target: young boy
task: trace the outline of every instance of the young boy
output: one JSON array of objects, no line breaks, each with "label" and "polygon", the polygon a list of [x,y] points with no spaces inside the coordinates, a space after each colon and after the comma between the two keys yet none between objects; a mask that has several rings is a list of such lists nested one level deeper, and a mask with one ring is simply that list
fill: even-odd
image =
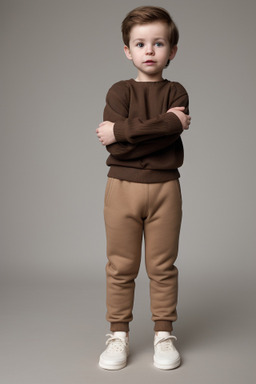
[{"label": "young boy", "polygon": [[111,87],[107,95],[103,121],[96,130],[99,140],[106,148],[110,154],[106,163],[110,167],[105,194],[104,213],[106,230],[108,263],[106,267],[107,283],[107,319],[111,324],[109,337],[106,350],[100,355],[99,367],[110,370],[120,369],[126,366],[129,347],[128,342],[129,323],[133,317],[132,313],[134,297],[135,279],[138,273],[141,259],[141,247],[143,234],[145,241],[145,260],[147,273],[149,277],[152,319],[155,323],[154,352],[154,365],[161,369],[172,369],[180,366],[180,356],[173,343],[172,322],[176,320],[177,290],[177,269],[174,265],[177,255],[182,212],[182,202],[178,168],[183,164],[183,148],[180,136],[183,131],[189,128],[191,118],[188,114],[188,94],[179,83],[163,79],[162,74],[163,70],[176,55],[179,35],[177,28],[167,11],[161,8],[148,6],[134,9],[127,15],[122,24],[122,30],[125,54],[137,69],[137,78],[118,82]]}]

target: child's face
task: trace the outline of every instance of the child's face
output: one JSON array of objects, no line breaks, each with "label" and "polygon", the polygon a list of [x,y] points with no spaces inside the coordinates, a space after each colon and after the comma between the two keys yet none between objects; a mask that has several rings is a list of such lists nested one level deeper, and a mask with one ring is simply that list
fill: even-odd
[{"label": "child's face", "polygon": [[171,49],[168,37],[168,27],[166,23],[160,22],[154,22],[149,24],[135,25],[131,30],[129,47],[124,46],[125,53],[128,59],[132,60],[138,71],[137,81],[157,81],[162,80],[162,72],[166,65],[168,60],[172,60],[175,56],[177,49],[177,45]]}]

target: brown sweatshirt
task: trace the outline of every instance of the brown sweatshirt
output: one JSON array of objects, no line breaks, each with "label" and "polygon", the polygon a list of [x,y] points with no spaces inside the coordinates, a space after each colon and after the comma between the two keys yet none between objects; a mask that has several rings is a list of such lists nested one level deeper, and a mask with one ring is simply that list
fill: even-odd
[{"label": "brown sweatshirt", "polygon": [[109,121],[114,122],[114,134],[117,142],[108,146],[107,149],[110,154],[107,160],[107,165],[111,167],[107,176],[133,182],[150,183],[164,182],[179,178],[180,175],[178,169],[183,164],[183,147],[180,135],[183,131],[181,123],[178,117],[173,113],[166,113],[170,107],[185,106],[185,113],[188,114],[188,96],[186,91],[181,84],[165,80],[154,82],[138,82],[131,79],[115,83],[109,90],[106,97],[106,104],[103,117],[104,121]]}]

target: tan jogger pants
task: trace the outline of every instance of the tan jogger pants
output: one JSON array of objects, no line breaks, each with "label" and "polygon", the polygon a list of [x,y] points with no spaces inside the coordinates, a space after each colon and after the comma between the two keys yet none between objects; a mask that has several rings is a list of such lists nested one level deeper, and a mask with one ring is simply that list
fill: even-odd
[{"label": "tan jogger pants", "polygon": [[178,271],[174,264],[177,257],[179,237],[182,213],[182,203],[179,180],[174,180],[163,183],[155,183],[147,184],[130,182],[112,178],[108,178],[105,194],[104,214],[106,230],[108,264],[106,266],[107,290],[107,319],[111,324],[111,331],[129,331],[129,323],[133,318],[132,310],[133,310],[135,279],[139,271],[141,256],[142,237],[144,233],[146,270],[150,281],[150,292],[152,319],[155,323],[155,331],[172,331],[172,322],[177,319],[176,307],[177,303]]}]

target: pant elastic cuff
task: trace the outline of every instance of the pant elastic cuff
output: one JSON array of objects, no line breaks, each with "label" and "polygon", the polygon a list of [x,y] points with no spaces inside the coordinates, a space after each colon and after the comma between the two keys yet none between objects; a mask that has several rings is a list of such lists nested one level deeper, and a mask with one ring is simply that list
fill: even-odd
[{"label": "pant elastic cuff", "polygon": [[125,322],[114,322],[116,323],[111,323],[110,328],[111,332],[129,332],[129,323]]},{"label": "pant elastic cuff", "polygon": [[172,332],[173,328],[172,326],[172,322],[170,321],[164,321],[158,320],[160,321],[155,321],[155,324],[154,331],[161,331]]}]

